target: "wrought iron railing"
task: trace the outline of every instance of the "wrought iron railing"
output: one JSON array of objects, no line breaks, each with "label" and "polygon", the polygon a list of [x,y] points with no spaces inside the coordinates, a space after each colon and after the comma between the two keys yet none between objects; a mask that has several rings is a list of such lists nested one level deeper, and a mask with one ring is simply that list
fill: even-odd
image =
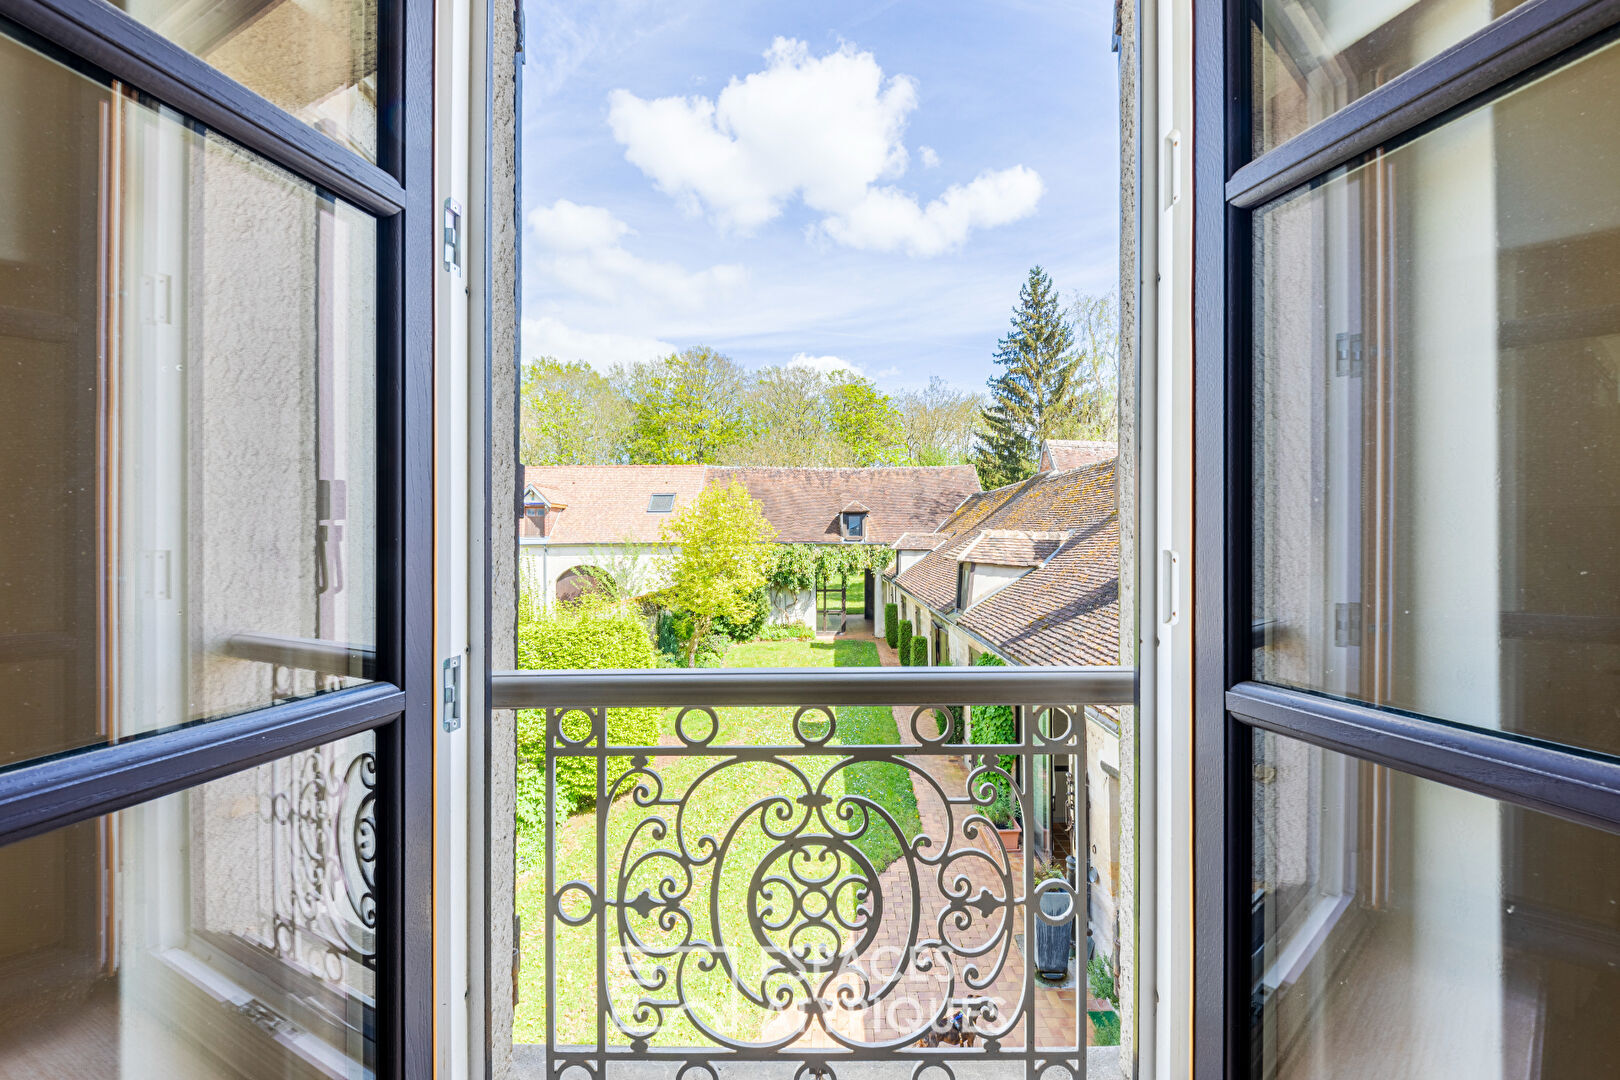
[{"label": "wrought iron railing", "polygon": [[[1129,668],[878,668],[501,673],[493,678],[494,707],[538,710],[545,769],[545,1004],[549,1075],[560,1080],[604,1080],[611,1065],[662,1061],[674,1080],[717,1075],[723,1065],[763,1059],[796,1065],[795,1076],[832,1077],[845,1062],[905,1062],[915,1079],[932,1070],[953,1079],[962,1065],[1000,1063],[1031,1076],[1084,1078],[1087,1039],[1084,873],[1038,879],[1033,860],[1006,846],[989,817],[999,797],[1015,802],[1025,823],[1035,820],[1033,781],[1044,759],[1085,755],[1084,706],[1132,703],[1135,681]],[[1017,738],[993,745],[968,745],[959,706],[1018,705]],[[1036,977],[1036,937],[1069,924],[1073,958],[1053,989]],[[672,710],[661,741],[622,741],[618,710],[650,707]],[[901,741],[877,744],[851,737],[871,708],[891,708]],[[558,816],[559,782],[595,795],[572,819]]]}]

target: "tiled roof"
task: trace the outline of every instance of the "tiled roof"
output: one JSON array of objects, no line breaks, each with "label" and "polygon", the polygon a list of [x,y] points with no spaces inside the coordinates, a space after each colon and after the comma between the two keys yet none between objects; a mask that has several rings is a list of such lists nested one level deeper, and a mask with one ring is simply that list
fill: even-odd
[{"label": "tiled roof", "polygon": [[[551,544],[583,543],[658,542],[661,524],[669,519],[670,513],[648,513],[652,494],[674,494],[673,507],[677,511],[694,499],[704,486],[706,471],[703,465],[650,466],[610,465],[606,466],[531,466],[525,468],[525,483],[554,494],[568,508],[548,514]],[[538,531],[527,518],[520,523],[521,537],[538,537]]]},{"label": "tiled roof", "polygon": [[976,471],[970,466],[935,467],[811,468],[771,467],[710,467],[710,482],[741,481],[762,507],[783,542],[841,542],[839,514],[853,502],[870,507],[864,529],[866,540],[887,545],[907,531],[931,530],[952,513],[964,498],[980,490]]},{"label": "tiled roof", "polygon": [[1117,444],[1113,442],[1077,440],[1048,440],[1044,443],[1040,464],[1042,471],[1056,471],[1084,467],[1117,457]]},{"label": "tiled roof", "polygon": [[1044,473],[972,499],[939,530],[952,535],[950,541],[926,555],[897,579],[900,586],[939,613],[955,611],[957,557],[987,533],[1067,533],[1049,560],[960,615],[957,623],[1018,664],[1117,664],[1119,657],[1118,591],[1119,537],[1113,460],[1079,469]]},{"label": "tiled roof", "polygon": [[908,532],[896,539],[892,545],[896,550],[919,551],[931,550],[948,539],[950,535],[943,533]]},{"label": "tiled roof", "polygon": [[[622,465],[527,467],[525,485],[544,489],[549,500],[569,507],[550,516],[551,543],[655,542],[669,514],[647,512],[653,494],[674,494],[674,511],[682,508],[708,484],[741,482],[758,502],[782,542],[842,542],[839,515],[850,506],[868,507],[864,533],[869,541],[886,544],[908,530],[932,530],[969,496],[980,492],[976,473],[970,466],[824,469],[812,468]],[[537,537],[535,526],[526,519],[520,525],[520,536]]]},{"label": "tiled roof", "polygon": [[1069,534],[1065,532],[1032,532],[1012,530],[984,530],[955,556],[957,561],[1012,567],[1038,567],[1055,553]]}]

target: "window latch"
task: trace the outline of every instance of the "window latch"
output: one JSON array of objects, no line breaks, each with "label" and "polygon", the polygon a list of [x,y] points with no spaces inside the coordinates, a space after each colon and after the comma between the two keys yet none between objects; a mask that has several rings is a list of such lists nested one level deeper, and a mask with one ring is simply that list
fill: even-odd
[{"label": "window latch", "polygon": [[442,728],[444,732],[449,733],[459,730],[462,722],[462,657],[458,655],[446,659],[443,663],[442,680]]},{"label": "window latch", "polygon": [[443,263],[445,271],[460,274],[462,267],[463,240],[462,235],[462,207],[454,198],[446,198],[444,202],[443,246]]}]

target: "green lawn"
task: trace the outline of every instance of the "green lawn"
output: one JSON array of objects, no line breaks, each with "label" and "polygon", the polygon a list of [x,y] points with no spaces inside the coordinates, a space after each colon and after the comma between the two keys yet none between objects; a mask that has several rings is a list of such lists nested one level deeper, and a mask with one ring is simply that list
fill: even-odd
[{"label": "green lawn", "polygon": [[[633,901],[645,890],[655,899],[665,878],[685,888],[680,865],[650,853],[674,845],[677,812],[689,851],[702,855],[699,836],[729,847],[717,882],[712,863],[694,868],[690,891],[681,904],[693,919],[693,939],[712,942],[715,936],[711,912],[718,912],[720,937],[733,946],[732,959],[757,982],[765,954],[748,929],[748,904],[764,894],[750,887],[756,871],[776,847],[764,827],[780,832],[804,810],[792,801],[804,784],[782,763],[735,764],[714,772],[720,758],[663,758],[651,764],[663,783],[663,798],[686,798],[684,807],[638,806],[633,798],[619,798],[608,814],[604,876],[611,889],[625,867],[625,899]],[[867,762],[842,767],[824,790],[834,800],[853,795],[873,800],[897,821],[899,836],[877,817],[855,845],[880,870],[898,856],[902,839],[920,833],[917,805],[906,768],[894,764]],[[513,1033],[518,1042],[545,1042],[544,991],[544,864],[519,875],[516,906],[523,922],[520,994]],[[595,949],[593,929],[558,927],[559,1043],[594,1042]],[[753,641],[730,650],[727,667],[797,667],[876,666],[880,661],[872,641]],[[701,1004],[707,1021],[732,1034],[754,1037],[752,1008],[732,1013],[736,996],[724,971],[701,972],[688,960],[684,999]],[[792,743],[792,708],[720,709],[717,741],[738,744]],[[594,882],[597,871],[595,811],[570,817],[559,829],[557,855],[560,879]],[[850,744],[895,744],[900,740],[891,708],[845,707],[838,709],[840,740]],[[685,928],[656,906],[644,916],[625,911],[630,926],[648,945],[673,945]],[[621,1018],[632,1019],[638,992],[617,951],[609,951],[610,993]],[[658,1045],[690,1045],[707,1041],[673,1012],[666,1014]],[[838,759],[795,756],[791,761],[812,785],[820,783]],[[686,721],[689,734],[703,734],[711,721],[695,713]],[[674,711],[665,717],[666,741],[673,741]],[[578,897],[564,897],[563,912],[579,909]],[[853,906],[853,892],[845,889],[839,904]],[[622,1044],[628,1040],[610,1029],[609,1042]],[[656,998],[674,995],[668,990],[640,993]],[[638,956],[645,974],[654,971],[648,960]],[[839,876],[857,869],[846,859]],[[669,831],[658,837],[660,817]],[[781,872],[780,860],[766,872]]]}]

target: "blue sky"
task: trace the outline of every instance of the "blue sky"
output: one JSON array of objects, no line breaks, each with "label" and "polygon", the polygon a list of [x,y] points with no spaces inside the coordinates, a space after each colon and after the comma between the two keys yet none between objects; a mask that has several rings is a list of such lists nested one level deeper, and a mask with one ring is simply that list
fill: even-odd
[{"label": "blue sky", "polygon": [[750,368],[789,363],[854,368],[890,390],[925,384],[932,374],[977,390],[992,373],[991,356],[1029,266],[1040,262],[1063,291],[1110,292],[1117,277],[1117,63],[1110,50],[1111,4],[1105,0],[902,0],[814,3],[527,0],[523,109],[523,355],[586,360],[601,369],[695,344],[711,345]]}]

